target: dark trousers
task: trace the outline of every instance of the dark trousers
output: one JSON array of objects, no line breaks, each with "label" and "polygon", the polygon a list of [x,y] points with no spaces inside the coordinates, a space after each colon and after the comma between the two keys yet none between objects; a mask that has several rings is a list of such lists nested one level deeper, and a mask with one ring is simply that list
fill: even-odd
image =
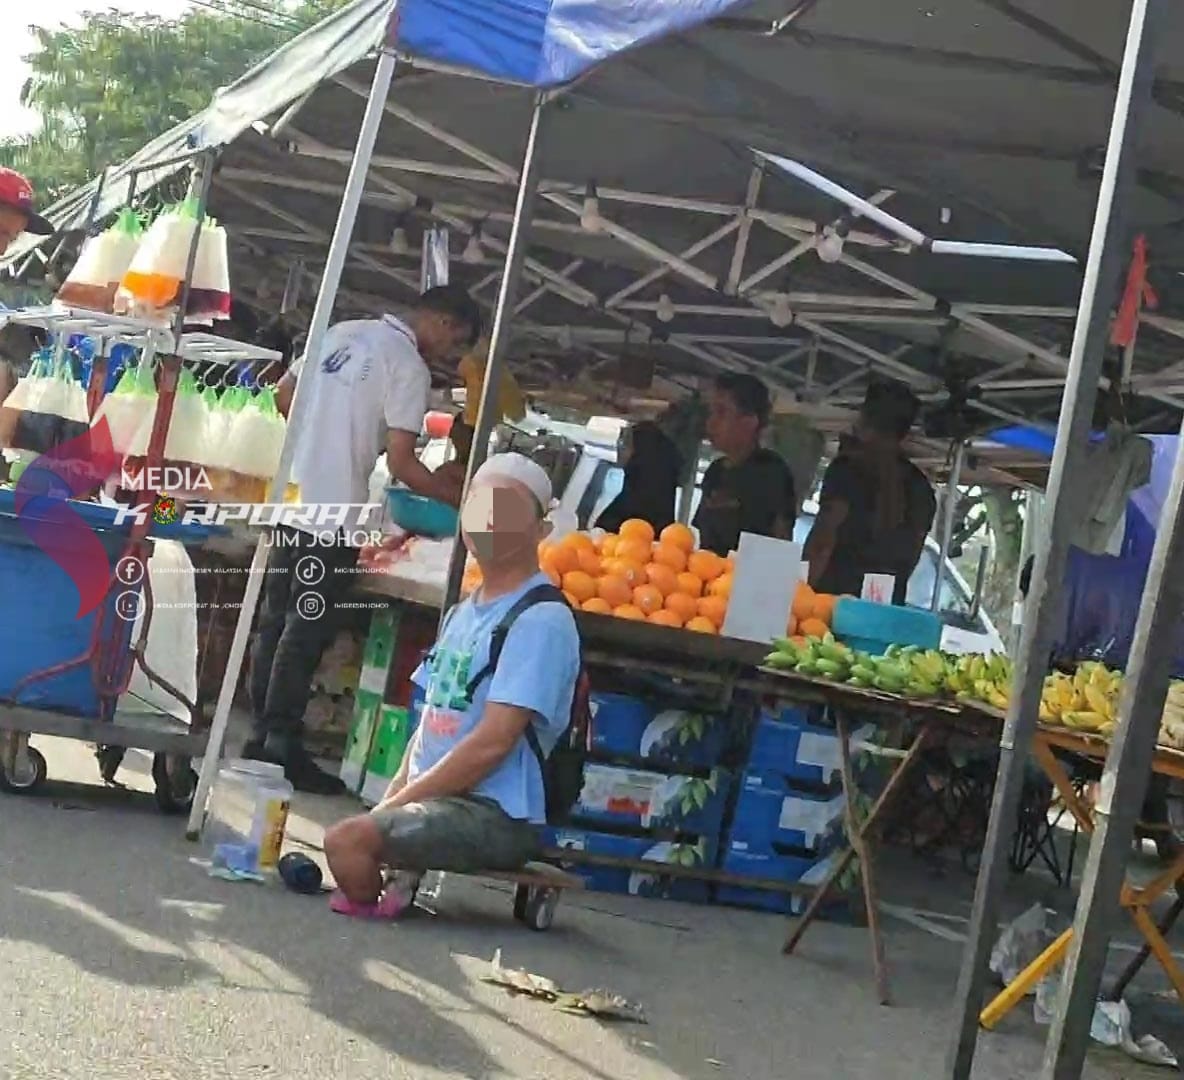
[{"label": "dark trousers", "polygon": [[302,744],[304,714],[311,695],[312,681],[323,654],[341,624],[340,605],[353,584],[358,550],[343,543],[323,544],[314,535],[295,528],[279,527],[274,532],[262,594],[263,600],[251,662],[250,691],[254,720],[254,740],[267,742],[269,749],[283,755]]}]

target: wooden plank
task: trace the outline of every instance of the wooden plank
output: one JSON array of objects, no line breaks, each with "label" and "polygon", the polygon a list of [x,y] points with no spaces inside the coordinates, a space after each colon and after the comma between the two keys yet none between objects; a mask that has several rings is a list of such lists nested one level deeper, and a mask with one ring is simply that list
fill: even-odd
[{"label": "wooden plank", "polygon": [[531,862],[518,871],[477,871],[460,876],[470,876],[536,887],[581,890],[586,888],[586,884],[582,878],[564,871],[558,867],[545,863]]},{"label": "wooden plank", "polygon": [[655,876],[694,880],[749,888],[765,891],[802,895],[811,895],[815,891],[813,886],[773,879],[753,878],[707,867],[686,867],[649,860],[628,858],[590,853],[568,848],[548,848],[543,852],[546,858],[557,862],[574,865],[601,866],[654,874]]}]

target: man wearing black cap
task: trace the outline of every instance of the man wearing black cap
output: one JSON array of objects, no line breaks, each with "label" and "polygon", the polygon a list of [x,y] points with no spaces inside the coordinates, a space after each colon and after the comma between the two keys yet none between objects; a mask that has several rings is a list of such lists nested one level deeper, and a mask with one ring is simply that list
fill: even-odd
[{"label": "man wearing black cap", "polygon": [[810,583],[821,592],[859,596],[866,573],[892,574],[895,578],[893,604],[904,605],[908,581],[919,560],[937,506],[933,489],[923,474],[903,453],[902,445],[916,419],[919,403],[910,390],[900,383],[875,383],[868,389],[853,435],[841,440],[839,453],[828,467],[823,480],[818,517],[805,546],[804,556],[810,564]]},{"label": "man wearing black cap", "polygon": [[9,246],[24,233],[39,235],[52,235],[54,227],[44,218],[35,213],[34,189],[25,177],[11,169],[0,167],[0,257]]}]

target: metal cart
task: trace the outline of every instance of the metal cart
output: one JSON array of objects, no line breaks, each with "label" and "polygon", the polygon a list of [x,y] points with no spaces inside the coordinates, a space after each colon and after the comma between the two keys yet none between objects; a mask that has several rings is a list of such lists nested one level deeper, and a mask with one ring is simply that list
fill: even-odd
[{"label": "metal cart", "polygon": [[[30,736],[48,735],[95,743],[102,779],[112,784],[127,748],[141,749],[153,755],[152,773],[158,806],[168,814],[187,811],[197,786],[190,760],[205,753],[206,733],[197,706],[150,668],[144,655],[155,602],[147,567],[154,536],[161,537],[160,527],[147,516],[137,519],[124,531],[106,536],[106,545],[119,544],[104,600],[99,608],[89,645],[79,656],[26,673],[0,702],[0,789],[12,793],[35,793],[48,777],[45,757],[28,743]],[[179,319],[173,325],[56,306],[5,313],[4,320],[49,330],[63,343],[70,334],[82,334],[98,342],[87,403],[92,418],[102,400],[112,346],[126,343],[141,349],[140,363],[155,365],[159,395],[147,452],[148,473],[161,465],[180,374],[186,364],[209,366],[248,362],[266,364],[280,361],[280,354],[205,333],[182,333]],[[76,669],[89,667],[98,702],[97,716],[34,707],[22,700],[31,688]],[[127,689],[136,664],[153,684],[184,705],[189,723],[168,714],[120,711],[118,701]],[[112,602],[133,583],[141,589],[143,618],[134,640],[130,640],[131,627]],[[181,296],[180,311],[184,311],[187,287]],[[189,264],[191,276],[196,240]]]}]

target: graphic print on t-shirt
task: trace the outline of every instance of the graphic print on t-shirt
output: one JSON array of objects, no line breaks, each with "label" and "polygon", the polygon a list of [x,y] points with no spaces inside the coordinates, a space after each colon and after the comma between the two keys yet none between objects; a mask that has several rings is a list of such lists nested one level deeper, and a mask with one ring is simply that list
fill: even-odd
[{"label": "graphic print on t-shirt", "polygon": [[432,734],[449,737],[457,734],[462,716],[472,705],[469,686],[473,663],[473,649],[469,647],[462,651],[441,648],[432,660],[430,681],[425,694],[424,722]]}]

